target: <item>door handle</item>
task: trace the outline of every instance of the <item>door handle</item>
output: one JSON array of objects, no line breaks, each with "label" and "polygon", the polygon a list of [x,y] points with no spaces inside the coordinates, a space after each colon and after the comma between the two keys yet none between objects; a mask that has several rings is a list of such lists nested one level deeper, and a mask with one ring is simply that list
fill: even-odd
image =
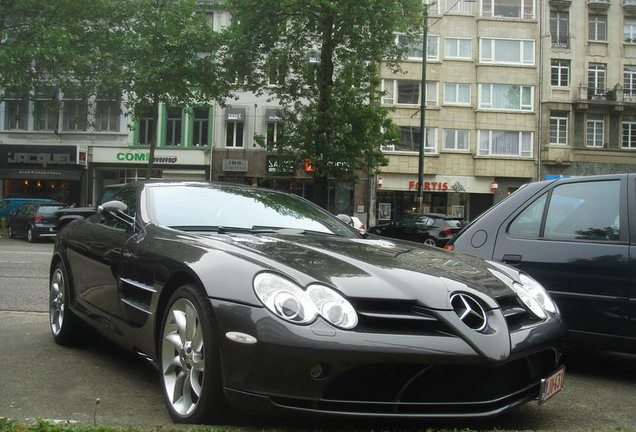
[{"label": "door handle", "polygon": [[509,264],[513,265],[520,264],[521,262],[522,257],[521,255],[513,254],[505,254],[502,259],[503,262]]}]

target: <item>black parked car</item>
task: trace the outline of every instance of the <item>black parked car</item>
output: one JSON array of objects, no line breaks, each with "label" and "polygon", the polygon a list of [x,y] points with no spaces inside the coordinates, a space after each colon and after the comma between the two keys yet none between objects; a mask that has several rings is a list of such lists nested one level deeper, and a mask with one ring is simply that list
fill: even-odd
[{"label": "black parked car", "polygon": [[462,228],[462,219],[448,215],[432,213],[409,213],[389,223],[377,225],[368,229],[368,233],[394,238],[414,241],[433,246],[443,247]]},{"label": "black parked car", "polygon": [[9,238],[24,237],[30,242],[34,242],[43,237],[53,237],[57,235],[56,219],[55,212],[68,206],[67,204],[51,201],[32,201],[24,204],[17,208],[12,214],[10,222],[7,228]]},{"label": "black parked car", "polygon": [[194,423],[219,421],[233,406],[256,414],[279,411],[294,414],[353,415],[384,417],[451,417],[492,416],[534,398],[546,399],[561,387],[564,372],[560,365],[560,342],[565,330],[557,310],[545,291],[529,277],[508,266],[413,243],[370,238],[310,202],[293,195],[236,185],[187,182],[138,182],[121,187],[93,216],[69,222],[57,236],[50,272],[50,325],[54,339],[61,344],[78,343],[86,324],[157,365],[168,410],[175,421]]},{"label": "black parked car", "polygon": [[490,209],[463,229],[450,243],[447,248],[510,264],[531,275],[549,291],[559,307],[569,329],[568,340],[570,344],[584,347],[636,352],[636,173],[572,178],[529,183]]}]

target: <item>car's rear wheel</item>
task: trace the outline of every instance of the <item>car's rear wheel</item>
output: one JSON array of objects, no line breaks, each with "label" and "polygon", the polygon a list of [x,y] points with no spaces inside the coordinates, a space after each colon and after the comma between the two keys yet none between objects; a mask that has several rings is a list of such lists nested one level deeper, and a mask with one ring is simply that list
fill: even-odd
[{"label": "car's rear wheel", "polygon": [[82,333],[81,324],[69,307],[69,302],[70,298],[69,293],[69,284],[66,271],[62,262],[59,262],[55,267],[50,279],[49,308],[50,327],[54,340],[61,345],[70,345],[78,343]]},{"label": "car's rear wheel", "polygon": [[27,238],[28,242],[32,243],[36,241],[37,240],[37,236],[35,234],[33,230],[33,227],[28,227],[27,232]]},{"label": "car's rear wheel", "polygon": [[229,406],[223,394],[218,343],[218,339],[211,306],[206,298],[193,285],[184,285],[174,293],[168,303],[167,311],[164,315],[159,343],[160,363],[160,376],[163,384],[165,400],[171,416],[175,422],[199,424],[226,419],[229,412]]},{"label": "car's rear wheel", "polygon": [[426,245],[432,246],[436,246],[436,243],[434,239],[429,237],[422,242]]}]

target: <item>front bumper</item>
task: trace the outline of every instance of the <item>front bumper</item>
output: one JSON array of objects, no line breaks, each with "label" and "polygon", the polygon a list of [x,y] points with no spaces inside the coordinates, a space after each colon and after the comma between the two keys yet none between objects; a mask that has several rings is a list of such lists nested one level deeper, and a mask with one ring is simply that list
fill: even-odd
[{"label": "front bumper", "polygon": [[[408,334],[371,333],[337,330],[320,320],[309,326],[292,325],[282,321],[264,309],[214,300],[212,304],[219,329],[223,380],[228,400],[238,408],[264,414],[282,410],[288,413],[355,416],[436,418],[441,417],[484,417],[493,416],[539,396],[539,382],[560,366],[560,338],[564,329],[560,319],[552,319],[535,326],[527,326],[510,333],[506,329],[491,337],[504,339],[508,351],[499,356],[485,355],[469,340],[458,334]],[[257,338],[256,344],[241,344],[225,338],[227,332],[241,332]]]}]

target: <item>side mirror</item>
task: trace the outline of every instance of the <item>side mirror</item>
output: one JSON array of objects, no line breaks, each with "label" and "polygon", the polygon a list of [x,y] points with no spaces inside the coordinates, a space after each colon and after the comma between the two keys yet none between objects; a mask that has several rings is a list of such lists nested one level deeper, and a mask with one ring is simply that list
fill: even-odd
[{"label": "side mirror", "polygon": [[111,217],[116,219],[128,225],[134,230],[135,224],[135,217],[128,214],[128,207],[124,202],[113,200],[115,201],[109,201],[97,207],[97,211],[101,214],[107,217]]}]

